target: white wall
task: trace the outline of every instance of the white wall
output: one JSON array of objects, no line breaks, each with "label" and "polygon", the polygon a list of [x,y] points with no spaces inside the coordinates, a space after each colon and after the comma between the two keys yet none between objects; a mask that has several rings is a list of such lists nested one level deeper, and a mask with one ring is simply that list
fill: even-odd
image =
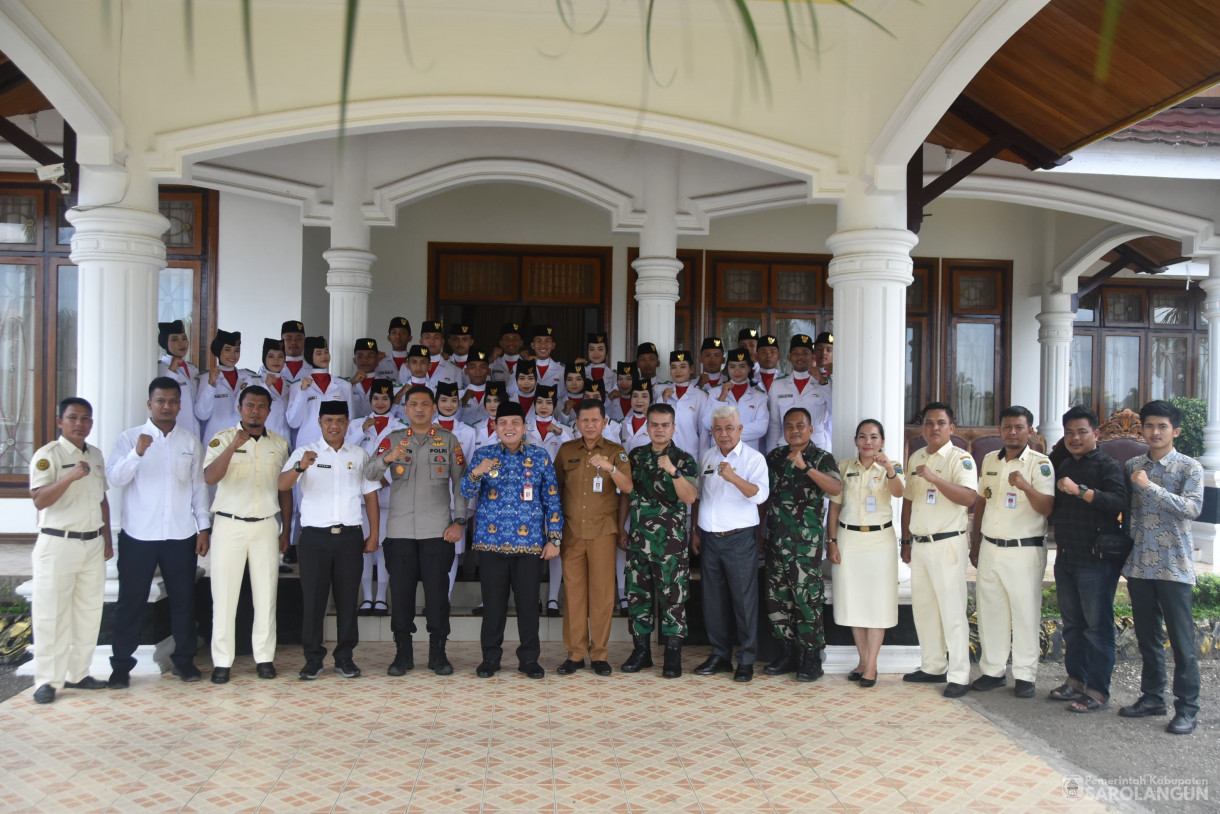
[{"label": "white wall", "polygon": [[217,326],[224,330],[243,332],[243,350],[240,366],[256,370],[260,367],[263,338],[279,338],[282,321],[302,318],[302,229],[299,207],[223,192],[220,197],[219,228]]}]

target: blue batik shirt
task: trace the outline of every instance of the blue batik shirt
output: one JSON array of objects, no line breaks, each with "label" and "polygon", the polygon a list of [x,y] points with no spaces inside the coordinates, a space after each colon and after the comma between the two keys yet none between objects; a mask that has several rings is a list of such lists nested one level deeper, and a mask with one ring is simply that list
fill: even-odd
[{"label": "blue batik shirt", "polygon": [[1203,470],[1198,461],[1174,449],[1157,461],[1153,461],[1145,454],[1130,459],[1125,466],[1128,482],[1134,472],[1141,469],[1147,471],[1150,482],[1143,490],[1131,483],[1131,531],[1135,544],[1131,554],[1121,570],[1127,578],[1157,579],[1195,585],[1191,523],[1201,512],[1203,500]]},{"label": "blue batik shirt", "polygon": [[[562,513],[554,469],[548,453],[543,447],[523,443],[514,454],[499,442],[478,448],[471,456],[461,483],[461,494],[468,498],[478,497],[472,550],[514,554],[541,554],[543,545],[548,540],[560,541],[563,525]],[[476,480],[471,474],[483,460],[491,458],[499,475],[493,478],[490,472]],[[532,486],[533,500],[528,502],[522,498],[527,484]]]}]

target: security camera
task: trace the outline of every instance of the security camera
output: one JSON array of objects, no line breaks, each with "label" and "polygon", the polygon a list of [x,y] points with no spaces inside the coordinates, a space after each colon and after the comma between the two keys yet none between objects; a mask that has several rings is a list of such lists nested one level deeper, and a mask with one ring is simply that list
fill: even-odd
[{"label": "security camera", "polygon": [[66,172],[65,163],[58,163],[56,164],[45,165],[37,167],[37,173],[39,180],[54,183],[60,190],[63,194],[67,195],[71,193],[71,183],[65,180],[61,180]]}]

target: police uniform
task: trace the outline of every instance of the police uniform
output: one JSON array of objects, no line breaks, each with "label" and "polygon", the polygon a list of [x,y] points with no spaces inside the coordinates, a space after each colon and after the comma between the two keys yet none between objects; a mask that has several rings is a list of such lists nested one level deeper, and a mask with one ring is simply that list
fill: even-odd
[{"label": "police uniform", "polygon": [[981,524],[982,540],[979,550],[976,599],[981,650],[980,669],[983,676],[1004,677],[1011,647],[1013,678],[1019,681],[1035,682],[1040,652],[1040,629],[1043,580],[1047,558],[1044,540],[1048,527],[1048,518],[1033,507],[1024,491],[1009,484],[1009,473],[1020,472],[1039,494],[1053,496],[1055,487],[1054,471],[1048,457],[1026,446],[1015,459],[1005,459],[1003,449],[988,454],[983,460],[977,489],[986,504]]},{"label": "police uniform", "polygon": [[927,465],[941,478],[959,486],[977,490],[977,472],[970,454],[948,441],[934,453],[929,454],[927,446],[915,451],[908,460],[905,499],[911,502],[909,529],[913,539],[910,561],[913,616],[921,648],[922,672],[931,675],[945,675],[949,683],[964,685],[969,682],[969,630],[966,615],[966,581],[968,508],[952,501],[915,472],[920,465]]},{"label": "police uniform", "polygon": [[465,453],[456,435],[433,424],[426,432],[416,433],[410,426],[389,435],[390,450],[401,446],[407,453],[403,459],[387,464],[385,458],[388,453],[370,459],[365,472],[367,477],[379,480],[388,473],[391,480],[390,513],[387,521],[386,562],[390,577],[392,629],[400,658],[410,653],[415,613],[416,585],[422,581],[432,651],[430,661],[438,654],[444,657],[444,647],[450,632],[449,573],[455,557],[454,545],[442,539],[445,530],[453,521],[465,526],[467,502],[458,489],[466,467]]},{"label": "police uniform", "polygon": [[[898,557],[897,538],[893,525],[893,499],[886,469],[876,462],[865,468],[857,456],[840,462],[838,467],[843,488],[841,495],[831,496],[828,500],[840,505],[837,528],[831,530],[832,536],[837,536],[841,562],[832,566],[834,616],[836,624],[848,627],[881,629],[896,626],[898,619]],[[904,479],[901,466],[896,464],[894,478]]]},{"label": "police uniform", "polygon": [[[831,428],[831,387],[829,381],[825,384],[820,383],[808,373],[795,372],[775,379],[768,393],[770,419],[766,439],[766,449],[773,449],[784,442],[783,417],[786,412],[795,407],[802,407],[809,412],[813,430],[812,441],[820,448],[830,450],[832,445]],[[790,341],[790,350],[803,347],[812,350],[814,344],[808,335],[798,334]]]},{"label": "police uniform", "polygon": [[[278,587],[279,525],[275,515],[280,511],[278,477],[289,455],[287,439],[265,428],[261,437],[252,437],[232,454],[226,473],[217,485],[211,508],[214,517],[210,553],[213,608],[212,659],[214,667],[230,668],[235,657],[235,617],[243,576],[248,566],[253,603],[252,652],[256,663],[271,663],[274,658],[277,635],[276,612]],[[219,431],[207,444],[204,461],[205,470],[229,445],[240,427],[236,426]]]},{"label": "police uniform", "polygon": [[[201,440],[205,443],[219,431],[235,425],[240,419],[237,398],[249,374],[236,368],[218,365],[219,371],[213,384],[210,372],[201,372],[197,378],[195,413],[201,425]],[[241,346],[241,333],[218,330],[210,346],[211,354],[218,359],[223,345]]]},{"label": "police uniform", "polygon": [[[340,401],[347,405],[347,415],[351,415],[351,385],[345,380],[320,370],[312,370],[309,387],[304,387],[304,381],[292,387],[287,412],[287,421],[296,431],[295,445],[298,449],[321,438],[321,429],[318,421],[320,405],[325,401]],[[306,341],[306,359],[312,359],[314,350],[326,348],[326,337],[308,337]]]},{"label": "police uniform", "polygon": [[[175,358],[167,353],[158,360],[158,376],[172,378],[179,384],[181,391],[181,408],[175,423],[193,436],[199,437],[199,423],[194,411],[195,396],[197,384],[195,378],[199,371],[191,366],[185,359],[177,359],[178,365],[174,368]],[[167,351],[168,337],[172,334],[186,334],[187,330],[180,319],[172,322],[158,323],[158,344]]]},{"label": "police uniform", "polygon": [[34,682],[37,687],[48,685],[56,689],[67,683],[78,683],[88,676],[100,629],[105,579],[105,549],[108,530],[104,530],[103,503],[108,486],[103,455],[97,447],[87,444],[83,450],[62,436],[34,452],[29,469],[29,489],[48,487],[69,473],[82,460],[90,466],[89,474],[71,484],[56,502],[38,511],[39,533],[32,554],[32,624],[34,640]]},{"label": "police uniform", "polygon": [[630,477],[631,471],[626,452],[622,447],[599,436],[591,450],[580,436],[560,446],[556,461],[556,472],[560,487],[564,519],[562,556],[565,582],[564,644],[569,661],[583,661],[587,652],[593,661],[607,661],[607,647],[614,607],[615,589],[614,571],[619,532],[618,513],[618,492],[610,472],[599,472],[589,461],[595,455],[603,456]]}]

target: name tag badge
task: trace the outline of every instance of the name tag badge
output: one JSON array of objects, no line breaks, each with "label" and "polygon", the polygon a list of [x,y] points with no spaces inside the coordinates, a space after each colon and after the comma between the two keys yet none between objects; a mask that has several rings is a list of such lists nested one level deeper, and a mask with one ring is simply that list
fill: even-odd
[{"label": "name tag badge", "polygon": [[1017,505],[1017,494],[1013,492],[1006,493],[1005,504],[1005,508],[1014,509]]},{"label": "name tag badge", "polygon": [[877,506],[876,497],[872,495],[868,495],[865,501],[865,505],[866,511],[871,513],[877,511]]},{"label": "name tag badge", "polygon": [[593,492],[599,494],[603,492],[603,478],[600,474],[594,477],[592,484]]},{"label": "name tag badge", "polygon": [[522,493],[522,500],[526,502],[532,502],[534,499],[534,486],[528,483],[523,486]]},{"label": "name tag badge", "polygon": [[926,493],[926,505],[935,505],[936,503],[937,493],[935,489],[928,489]]}]

